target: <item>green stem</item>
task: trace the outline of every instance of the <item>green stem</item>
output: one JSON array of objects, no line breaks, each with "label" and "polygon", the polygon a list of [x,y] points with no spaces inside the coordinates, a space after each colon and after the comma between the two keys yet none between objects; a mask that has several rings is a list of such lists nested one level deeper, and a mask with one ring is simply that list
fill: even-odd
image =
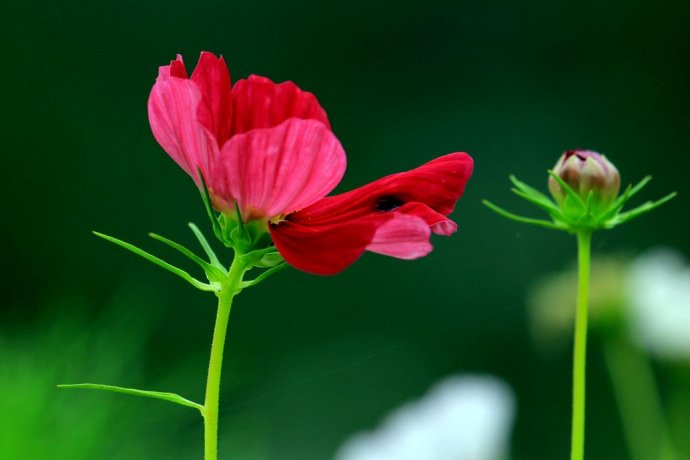
[{"label": "green stem", "polygon": [[581,231],[577,233],[578,249],[578,288],[577,307],[575,323],[573,363],[573,395],[571,449],[571,460],[583,460],[584,456],[585,424],[585,388],[587,327],[590,268],[591,235],[590,231]]},{"label": "green stem", "polygon": [[211,349],[203,414],[204,414],[204,422],[205,460],[217,460],[218,442],[218,420],[220,389],[223,355],[226,335],[233,298],[240,292],[243,275],[247,268],[243,263],[241,257],[236,255],[231,266],[226,279],[222,284],[221,290],[217,293],[218,299],[218,308]]},{"label": "green stem", "polygon": [[671,439],[656,385],[652,368],[648,357],[628,343],[618,338],[612,338],[605,343],[604,354],[620,413],[624,431],[632,460],[676,460],[677,456]]}]

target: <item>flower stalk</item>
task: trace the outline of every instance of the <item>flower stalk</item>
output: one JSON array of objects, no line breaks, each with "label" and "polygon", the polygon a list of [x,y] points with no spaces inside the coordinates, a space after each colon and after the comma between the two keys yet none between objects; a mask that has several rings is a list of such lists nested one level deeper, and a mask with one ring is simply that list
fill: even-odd
[{"label": "flower stalk", "polygon": [[221,290],[217,292],[218,306],[211,348],[204,404],[202,413],[204,418],[204,444],[205,460],[216,460],[218,448],[218,420],[221,376],[225,341],[233,299],[242,289],[242,279],[247,269],[243,262],[242,257],[236,255],[227,276],[226,281],[221,284]]},{"label": "flower stalk", "polygon": [[583,231],[577,233],[578,249],[578,291],[575,324],[573,355],[572,419],[571,444],[571,460],[582,460],[584,456],[585,426],[586,386],[586,361],[589,295],[591,256],[591,232]]},{"label": "flower stalk", "polygon": [[[206,385],[204,404],[200,404],[173,393],[143,390],[91,383],[63,385],[59,387],[102,390],[164,400],[196,409],[201,413],[204,423],[204,444],[205,460],[218,460],[218,433],[220,388],[225,342],[233,300],[244,288],[256,285],[283,269],[286,265],[276,252],[273,245],[264,246],[262,235],[250,235],[239,244],[237,240],[223,240],[224,244],[232,249],[234,254],[233,261],[229,269],[222,265],[207,240],[196,226],[190,222],[189,227],[197,238],[209,260],[205,260],[180,244],[156,234],[149,234],[152,238],[166,244],[197,264],[205,273],[208,282],[201,281],[185,271],[131,244],[110,236],[98,233],[96,235],[130,251],[183,278],[199,290],[214,292],[218,300],[218,306],[212,341]],[[256,268],[264,270],[245,282],[244,277],[248,271]],[[236,221],[241,223],[241,216],[238,211]],[[212,212],[211,219],[215,220],[219,217]]]},{"label": "flower stalk", "polygon": [[648,176],[634,186],[628,186],[619,197],[620,178],[617,168],[602,155],[593,151],[577,149],[564,152],[556,164],[553,171],[549,171],[548,184],[552,198],[511,176],[514,193],[547,213],[551,220],[516,215],[485,200],[485,205],[500,215],[514,221],[566,232],[576,235],[578,244],[578,291],[574,338],[573,361],[571,460],[583,460],[585,441],[585,410],[586,358],[591,247],[592,234],[598,230],[611,229],[649,212],[672,199],[676,194],[672,193],[656,201],[649,201],[631,210],[623,211],[623,206],[652,179]]}]

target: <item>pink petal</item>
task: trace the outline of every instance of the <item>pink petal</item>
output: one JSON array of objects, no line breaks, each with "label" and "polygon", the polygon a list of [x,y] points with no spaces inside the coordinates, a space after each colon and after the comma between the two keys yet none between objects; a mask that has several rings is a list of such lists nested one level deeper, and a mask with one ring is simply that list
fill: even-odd
[{"label": "pink petal", "polygon": [[165,78],[159,78],[152,89],[148,102],[148,114],[150,123],[154,136],[163,149],[200,185],[197,175],[197,167],[201,168],[205,175],[208,170],[209,160],[218,151],[217,142],[204,126],[199,121],[198,114],[204,112],[204,107],[200,105],[201,93],[196,84],[189,80],[170,76]]},{"label": "pink petal", "polygon": [[246,219],[270,218],[303,208],[325,196],[340,182],[346,168],[346,156],[338,140],[323,123],[313,120],[302,120],[293,118],[273,128],[252,130],[232,137],[227,141],[213,166],[209,184],[218,195],[235,197]]},{"label": "pink petal", "polygon": [[371,242],[366,246],[366,250],[377,253],[407,260],[416,259],[427,255],[432,250],[432,246],[429,242],[430,232],[430,227],[422,218],[412,215],[399,214],[395,213],[393,217],[378,228]]},{"label": "pink petal", "polygon": [[277,84],[264,77],[253,75],[244,80],[239,80],[232,89],[233,103],[233,133],[243,133],[255,129],[269,128],[274,127],[291,118],[295,118],[320,121],[330,130],[330,125],[326,114],[312,93],[300,90],[293,82],[286,82]]},{"label": "pink petal", "polygon": [[413,215],[421,218],[434,233],[446,236],[449,236],[457,231],[457,224],[442,214],[435,211],[424,203],[413,202],[415,203],[408,203],[395,210],[398,213]]},{"label": "pink petal", "polygon": [[201,101],[203,108],[197,115],[199,120],[215,138],[220,148],[230,136],[231,126],[231,110],[232,98],[230,74],[223,58],[218,58],[210,52],[202,52],[200,58],[191,78],[200,90],[202,97]]}]

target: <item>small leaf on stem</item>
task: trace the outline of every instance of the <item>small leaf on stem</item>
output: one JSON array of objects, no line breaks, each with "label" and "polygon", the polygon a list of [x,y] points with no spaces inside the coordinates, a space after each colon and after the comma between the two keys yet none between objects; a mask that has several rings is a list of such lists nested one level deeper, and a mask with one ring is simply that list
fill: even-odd
[{"label": "small leaf on stem", "polygon": [[223,233],[217,217],[212,205],[210,195],[204,178],[200,168],[196,168],[202,185],[201,193],[209,218],[211,221],[214,233],[217,238],[225,244],[227,245],[228,243],[223,236]]},{"label": "small leaf on stem", "polygon": [[487,200],[483,200],[483,204],[490,208],[495,212],[509,219],[520,222],[553,229],[561,230],[565,230],[567,229],[553,222],[541,219],[537,219],[525,217],[514,214],[499,207],[495,205]]},{"label": "small leaf on stem", "polygon": [[166,262],[159,258],[131,244],[110,236],[94,231],[95,235],[124,248],[138,255],[163,268],[180,277],[191,284],[198,289],[205,291],[218,291],[217,287],[211,285],[197,280],[185,271]]},{"label": "small leaf on stem", "polygon": [[207,256],[208,256],[212,264],[219,267],[223,267],[204,235],[194,223],[190,222],[189,221],[188,225],[198,240]]},{"label": "small leaf on stem", "polygon": [[204,407],[201,405],[173,393],[142,390],[115,386],[89,383],[82,383],[80,384],[65,384],[57,385],[58,388],[73,389],[89,389],[113,392],[164,400],[181,405],[198,409],[204,415]]}]

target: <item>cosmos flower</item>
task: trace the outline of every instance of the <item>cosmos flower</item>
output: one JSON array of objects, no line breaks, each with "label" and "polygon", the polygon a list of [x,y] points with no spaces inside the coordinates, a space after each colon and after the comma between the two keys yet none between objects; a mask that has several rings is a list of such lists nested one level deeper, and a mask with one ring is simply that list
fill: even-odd
[{"label": "cosmos flower", "polygon": [[233,217],[237,206],[244,222],[257,222],[271,237],[282,257],[296,268],[315,274],[334,274],[346,268],[367,250],[403,259],[415,259],[431,252],[430,232],[449,236],[458,226],[448,218],[473,171],[473,159],[465,153],[454,153],[435,159],[414,170],[389,176],[349,192],[326,198],[342,179],[347,164],[344,150],[332,131],[326,114],[313,94],[300,90],[293,82],[275,83],[264,77],[253,75],[232,85],[229,72],[223,59],[203,51],[193,74],[189,78],[181,56],[162,68],[149,97],[148,112],[153,135],[165,151],[202,187],[199,170],[207,184],[214,209]]},{"label": "cosmos flower", "polygon": [[492,377],[474,376],[456,376],[447,379],[438,384],[421,400],[401,407],[388,416],[381,427],[371,432],[358,434],[351,438],[341,447],[336,455],[336,460],[499,460],[507,458],[510,433],[515,411],[514,397],[510,389],[502,382]]}]

